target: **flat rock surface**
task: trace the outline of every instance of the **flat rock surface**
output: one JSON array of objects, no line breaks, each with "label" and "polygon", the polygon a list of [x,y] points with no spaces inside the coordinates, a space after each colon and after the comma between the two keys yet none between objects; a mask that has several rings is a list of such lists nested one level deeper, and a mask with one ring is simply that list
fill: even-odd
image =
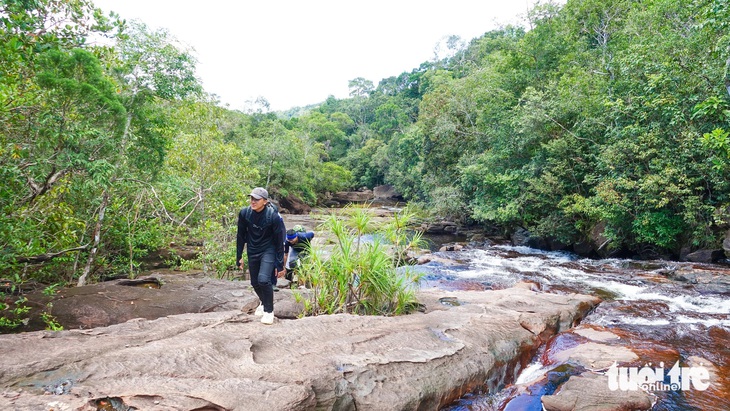
[{"label": "flat rock surface", "polygon": [[[0,336],[3,354],[0,358],[0,410],[97,410],[103,404],[119,406],[113,409],[162,410],[316,410],[397,410],[438,409],[480,385],[493,390],[513,378],[516,371],[548,336],[573,326],[600,301],[590,296],[537,293],[520,287],[495,291],[423,291],[418,295],[426,311],[398,317],[339,315],[296,318],[297,302],[291,289],[276,293],[276,323],[266,327],[251,313],[257,304],[250,286],[218,280],[185,278],[175,289],[170,279],[158,290],[141,288],[134,291],[144,296],[132,301],[107,294],[104,298],[120,299],[119,311],[118,324],[95,327],[91,315],[86,328],[56,332],[40,331]],[[144,306],[161,305],[164,288],[177,290],[176,299],[184,300],[197,290],[206,293],[206,298],[192,298],[198,311],[148,318]],[[127,305],[138,305],[133,314],[120,308]],[[459,305],[440,304],[445,298]]]},{"label": "flat rock surface", "polygon": [[609,387],[608,376],[590,373],[585,373],[578,376],[574,376],[561,386],[556,394],[542,396],[542,403],[545,410],[550,411],[605,411],[628,410],[650,410],[653,404],[651,395],[641,390],[633,391],[610,391]]},{"label": "flat rock surface", "polygon": [[593,342],[588,342],[556,353],[552,356],[555,360],[562,363],[569,362],[579,365],[591,370],[603,370],[609,368],[614,362],[619,363],[629,363],[639,359],[638,355],[628,348],[621,346],[614,346]]}]

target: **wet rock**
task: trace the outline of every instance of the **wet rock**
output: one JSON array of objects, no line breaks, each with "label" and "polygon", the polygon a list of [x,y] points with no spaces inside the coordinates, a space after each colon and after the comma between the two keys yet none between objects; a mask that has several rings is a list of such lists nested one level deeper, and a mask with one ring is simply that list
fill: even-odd
[{"label": "wet rock", "polygon": [[393,186],[389,185],[381,185],[373,188],[373,196],[376,201],[384,202],[400,202],[405,201],[403,197]]},{"label": "wet rock", "polygon": [[[709,394],[716,398],[727,398],[728,393],[727,391],[729,376],[725,373],[716,365],[707,359],[697,356],[689,356],[686,360],[686,367],[703,367],[707,372],[707,378],[700,379],[701,382],[709,384],[705,391],[697,390],[697,386],[691,386],[692,389],[687,390],[683,390],[683,394],[692,400],[699,404],[707,403],[707,399],[702,397]],[[718,404],[708,404],[708,408],[716,405],[722,407]]]},{"label": "wet rock", "polygon": [[564,364],[550,369],[537,379],[530,379],[529,382],[518,382],[514,386],[506,388],[504,392],[508,393],[509,398],[498,406],[494,406],[486,409],[492,410],[497,409],[506,411],[527,410],[542,410],[541,396],[553,394],[557,388],[566,381],[570,376],[578,374],[585,370],[568,364]]},{"label": "wet rock", "polygon": [[593,341],[602,342],[615,341],[620,339],[619,336],[609,331],[601,330],[597,330],[593,328],[582,327],[578,327],[571,332],[580,335]]},{"label": "wet rock", "polygon": [[614,257],[618,252],[615,245],[605,234],[606,226],[606,222],[598,222],[589,233],[589,242],[594,253],[595,253],[602,258]]},{"label": "wet rock", "polygon": [[514,287],[517,288],[521,288],[532,291],[537,292],[541,291],[541,287],[539,283],[535,282],[527,281],[522,281],[515,283]]},{"label": "wet rock", "polygon": [[541,400],[545,410],[550,411],[613,411],[636,410],[649,410],[652,406],[652,396],[642,391],[610,391],[609,386],[608,376],[589,373],[585,373],[578,376],[573,376],[561,386],[556,394],[542,396]]},{"label": "wet rock", "polygon": [[441,221],[439,222],[433,222],[421,225],[421,229],[424,233],[431,234],[455,234],[458,230],[458,225],[452,222],[448,221]]},{"label": "wet rock", "polygon": [[416,263],[419,265],[426,264],[432,261],[433,261],[434,257],[433,254],[429,253],[424,253],[424,254],[417,258]]},{"label": "wet rock", "polygon": [[587,241],[581,241],[573,244],[573,252],[581,256],[586,257],[592,257],[597,255],[594,251],[592,245]]},{"label": "wet rock", "polygon": [[550,249],[549,243],[544,239],[542,237],[534,236],[527,230],[523,228],[519,228],[510,236],[513,246],[523,246],[537,249],[546,250]]},{"label": "wet rock", "polygon": [[714,263],[724,258],[725,255],[723,249],[711,250],[707,249],[703,249],[687,254],[685,257],[687,261],[705,263]]},{"label": "wet rock", "polygon": [[571,245],[567,243],[561,241],[555,238],[550,237],[546,240],[547,242],[548,250],[553,251],[568,251],[572,249]]},{"label": "wet rock", "polygon": [[330,200],[334,201],[340,204],[357,203],[363,203],[374,200],[373,190],[365,189],[366,190],[356,191],[338,192],[333,194]]},{"label": "wet rock", "polygon": [[[456,292],[432,291],[418,293],[425,312],[396,317],[333,315],[287,320],[280,318],[271,326],[263,325],[250,313],[256,306],[252,291],[234,290],[227,295],[248,303],[248,309],[167,315],[154,320],[134,319],[106,327],[56,332],[42,331],[0,336],[5,355],[0,357],[0,409],[27,410],[48,409],[52,400],[56,409],[93,410],[89,405],[112,398],[127,407],[150,411],[195,409],[258,410],[265,408],[287,410],[340,409],[377,410],[436,409],[482,385],[493,391],[512,379],[514,367],[535,352],[540,338],[519,324],[526,321],[538,329],[560,331],[578,322],[598,301],[591,296],[543,294],[517,288],[487,292]],[[70,389],[66,395],[46,396],[42,388],[68,380]],[[292,292],[283,289],[275,295],[294,299]],[[460,302],[456,307],[442,304],[443,298]],[[275,311],[278,317],[285,302],[277,301]],[[159,290],[127,287],[152,292],[164,290],[168,283]],[[159,301],[146,301],[139,306],[159,304]],[[177,298],[183,299],[189,296],[182,292]],[[204,289],[206,280],[198,279]]]},{"label": "wet rock", "polygon": [[440,252],[451,251],[461,251],[465,248],[463,244],[455,243],[451,243],[453,244],[447,244],[442,246],[439,250]]},{"label": "wet rock", "polygon": [[527,245],[528,240],[530,236],[530,232],[525,229],[520,227],[513,232],[510,237],[512,244],[516,246],[523,246]]},{"label": "wet rock", "polygon": [[417,258],[417,264],[422,264],[433,263],[442,265],[446,266],[458,264],[453,260],[445,258],[430,253],[426,253]]},{"label": "wet rock", "polygon": [[298,198],[293,196],[287,196],[289,197],[284,197],[279,200],[280,211],[284,214],[284,209],[288,213],[301,215],[302,214],[307,214],[311,212],[311,207]]},{"label": "wet rock", "polygon": [[600,370],[609,368],[613,363],[629,363],[639,359],[638,355],[628,348],[621,346],[616,346],[592,342],[582,344],[554,353],[551,358],[555,361],[561,363],[566,363],[568,362],[579,365],[592,370]]},{"label": "wet rock", "polygon": [[672,270],[665,270],[656,272],[672,280],[689,284],[701,294],[711,294],[730,295],[730,271],[725,267],[717,266],[692,265],[694,266],[679,266]]}]

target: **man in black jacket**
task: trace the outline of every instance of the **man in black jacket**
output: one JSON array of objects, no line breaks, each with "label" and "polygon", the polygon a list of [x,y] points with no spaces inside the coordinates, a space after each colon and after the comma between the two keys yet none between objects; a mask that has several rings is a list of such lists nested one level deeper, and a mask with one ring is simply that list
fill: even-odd
[{"label": "man in black jacket", "polygon": [[252,286],[260,300],[260,304],[255,314],[261,316],[261,322],[265,324],[273,324],[274,320],[273,307],[273,290],[271,273],[276,269],[277,276],[284,276],[284,247],[281,234],[284,229],[283,222],[278,213],[269,202],[269,196],[267,190],[261,187],[255,187],[250,194],[250,206],[244,208],[239,212],[237,229],[236,254],[237,267],[244,269],[244,265],[242,257],[244,246],[246,246],[248,263]]}]

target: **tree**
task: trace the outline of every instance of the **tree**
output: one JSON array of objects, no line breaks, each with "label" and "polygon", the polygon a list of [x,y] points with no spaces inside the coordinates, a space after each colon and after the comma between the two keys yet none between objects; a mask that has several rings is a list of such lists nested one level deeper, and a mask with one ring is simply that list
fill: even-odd
[{"label": "tree", "polygon": [[358,77],[353,79],[348,82],[349,92],[350,97],[357,98],[365,98],[369,96],[372,92],[374,90],[374,86],[373,82],[362,77]]},{"label": "tree", "polygon": [[[55,244],[53,232],[49,232],[44,228],[42,219],[33,224],[34,216],[52,216],[67,209],[55,210],[57,206],[64,207],[65,202],[51,203],[39,201],[42,197],[61,187],[78,184],[85,185],[91,190],[108,185],[116,163],[120,158],[118,150],[124,109],[117,98],[115,85],[105,77],[95,56],[85,50],[75,49],[70,52],[50,50],[37,59],[38,72],[35,79],[38,90],[43,96],[44,104],[35,107],[25,118],[26,126],[14,130],[25,131],[8,135],[15,151],[5,165],[6,174],[15,176],[8,183],[19,187],[22,180],[26,182],[19,195],[4,199],[4,207],[15,222],[13,226],[23,229],[13,234],[21,236],[16,241],[27,235],[34,237],[35,247],[17,252],[44,252],[57,246],[67,248],[70,244]],[[75,238],[66,238],[68,242],[72,241],[81,242],[83,237],[76,232]],[[84,213],[74,213],[81,221],[85,220]]]},{"label": "tree", "polygon": [[134,20],[123,26],[117,36],[116,54],[112,62],[113,71],[120,84],[120,95],[127,111],[123,142],[125,151],[128,148],[134,150],[136,163],[140,170],[157,169],[163,162],[165,149],[168,145],[172,130],[164,125],[164,120],[160,122],[158,99],[169,101],[191,97],[201,96],[202,89],[199,81],[195,76],[196,61],[190,51],[179,45],[174,37],[165,30],[150,31],[144,23]]},{"label": "tree", "polygon": [[175,104],[174,119],[180,131],[171,149],[158,184],[169,207],[174,223],[195,238],[203,242],[201,261],[203,270],[207,273],[211,267],[220,275],[234,259],[229,244],[233,237],[229,229],[234,225],[237,212],[245,201],[251,188],[260,177],[247,156],[243,156],[236,144],[224,142],[222,132],[217,126],[217,120],[221,118],[223,110],[208,102],[197,102],[186,100]]},{"label": "tree", "polygon": [[[117,37],[118,60],[112,62],[115,73],[121,85],[120,92],[127,112],[119,148],[122,153],[133,154],[135,161],[131,164],[127,162],[127,155],[121,156],[115,174],[125,176],[141,176],[152,170],[158,169],[164,159],[170,133],[169,127],[149,127],[150,123],[154,124],[158,108],[154,103],[156,99],[169,100],[185,98],[200,92],[200,85],[194,75],[195,59],[186,51],[180,49],[175,43],[175,39],[164,30],[151,33],[143,23],[134,21],[130,25],[129,33],[124,32],[127,28],[123,24]],[[94,245],[85,269],[78,282],[83,286],[90,271],[100,239],[105,212],[112,196],[110,189],[105,189],[102,194],[102,199],[94,232]],[[136,170],[131,170],[129,166],[137,166]]]}]

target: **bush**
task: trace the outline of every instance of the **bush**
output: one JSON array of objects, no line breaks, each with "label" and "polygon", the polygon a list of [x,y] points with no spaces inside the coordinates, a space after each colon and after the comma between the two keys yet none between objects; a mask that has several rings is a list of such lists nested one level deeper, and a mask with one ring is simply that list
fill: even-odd
[{"label": "bush", "polygon": [[421,275],[413,273],[406,265],[399,268],[406,250],[420,244],[420,233],[414,234],[408,241],[405,228],[411,215],[406,211],[396,216],[391,223],[376,228],[367,209],[351,207],[345,210],[351,214],[345,221],[332,213],[325,222],[323,228],[331,232],[335,238],[334,248],[329,252],[323,248],[312,246],[309,255],[303,262],[298,274],[300,280],[313,290],[310,299],[305,302],[305,315],[348,313],[371,315],[396,315],[409,313],[419,306],[415,295]]}]

